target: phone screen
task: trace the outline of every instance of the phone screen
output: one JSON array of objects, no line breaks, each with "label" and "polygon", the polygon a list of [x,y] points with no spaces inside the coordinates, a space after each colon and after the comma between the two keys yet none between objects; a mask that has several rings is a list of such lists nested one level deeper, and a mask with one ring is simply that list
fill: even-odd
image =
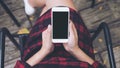
[{"label": "phone screen", "polygon": [[53,12],[53,39],[68,39],[68,12]]}]

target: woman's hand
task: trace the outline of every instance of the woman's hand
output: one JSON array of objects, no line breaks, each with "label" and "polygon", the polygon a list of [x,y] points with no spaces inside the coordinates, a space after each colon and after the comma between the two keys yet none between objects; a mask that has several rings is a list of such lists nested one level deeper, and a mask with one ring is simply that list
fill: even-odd
[{"label": "woman's hand", "polygon": [[47,29],[42,33],[42,41],[43,39],[42,44],[43,44],[41,49],[39,51],[26,61],[31,67],[37,64],[43,60],[46,56],[54,50],[54,47],[51,40],[52,40],[51,37],[51,25],[49,25]]},{"label": "woman's hand", "polygon": [[77,32],[73,23],[72,22],[69,24],[70,34],[68,43],[64,43],[63,45],[66,51],[67,51],[73,56],[80,61],[87,62],[92,65],[94,62],[94,60],[88,56],[85,52],[80,49],[78,45],[78,37]]},{"label": "woman's hand", "polygon": [[74,22],[70,22],[69,27],[70,31],[69,29],[70,33],[68,40],[68,43],[64,43],[63,45],[66,51],[70,52],[76,50],[76,48],[80,48],[78,46],[78,38],[76,29],[73,23]]},{"label": "woman's hand", "polygon": [[52,30],[51,25],[48,25],[48,27],[42,34],[42,48],[41,49],[48,53],[48,54],[52,52],[54,49],[54,45],[52,43],[51,30]]}]

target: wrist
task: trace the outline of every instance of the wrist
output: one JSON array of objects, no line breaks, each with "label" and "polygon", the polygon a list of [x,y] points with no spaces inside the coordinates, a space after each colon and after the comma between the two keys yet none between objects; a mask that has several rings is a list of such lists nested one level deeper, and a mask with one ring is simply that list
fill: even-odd
[{"label": "wrist", "polygon": [[31,66],[33,66],[37,64],[43,60],[47,55],[47,53],[44,49],[40,49],[39,51],[26,61],[26,63],[27,63]]},{"label": "wrist", "polygon": [[42,47],[39,51],[43,52],[45,56],[46,55],[49,54],[49,50],[46,48]]},{"label": "wrist", "polygon": [[71,49],[69,53],[70,53],[76,58],[81,61],[83,61],[89,63],[91,66],[95,61],[83,52],[79,47],[75,47],[74,49]]},{"label": "wrist", "polygon": [[74,47],[70,48],[69,47],[68,52],[75,54],[80,48],[77,46]]},{"label": "wrist", "polygon": [[95,61],[94,60],[90,58],[91,59],[85,61],[87,62],[91,65],[93,65],[93,64]]}]

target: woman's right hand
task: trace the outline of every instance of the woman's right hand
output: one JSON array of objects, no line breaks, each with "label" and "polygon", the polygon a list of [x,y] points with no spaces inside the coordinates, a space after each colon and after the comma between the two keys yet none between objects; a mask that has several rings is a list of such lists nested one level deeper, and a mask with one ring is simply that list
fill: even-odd
[{"label": "woman's right hand", "polygon": [[70,53],[77,49],[78,47],[79,49],[78,44],[78,38],[76,29],[72,21],[71,21],[69,25],[69,30],[70,32],[68,40],[68,43],[64,43],[63,45],[66,51],[70,52]]},{"label": "woman's right hand", "polygon": [[78,42],[78,37],[76,29],[73,23],[72,22],[69,24],[70,34],[69,38],[68,43],[64,43],[63,45],[66,51],[67,51],[73,56],[80,61],[87,62],[91,65],[94,63],[94,60],[87,55],[80,47],[79,49]]}]

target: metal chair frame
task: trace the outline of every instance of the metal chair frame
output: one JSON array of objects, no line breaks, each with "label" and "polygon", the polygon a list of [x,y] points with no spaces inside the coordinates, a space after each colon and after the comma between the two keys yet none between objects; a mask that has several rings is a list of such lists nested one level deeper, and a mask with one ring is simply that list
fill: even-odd
[{"label": "metal chair frame", "polygon": [[[17,19],[14,15],[9,8],[4,2],[4,0],[0,0],[0,4],[5,11],[10,17],[14,22],[17,27],[21,27],[21,25]],[[32,24],[31,20],[30,20],[28,15],[26,15],[27,18],[29,22],[30,26],[32,26]]]},{"label": "metal chair frame", "polygon": [[[4,55],[5,49],[5,37],[7,36],[12,42],[20,51],[21,57],[23,54],[23,49],[25,41],[28,35],[29,34],[11,34],[8,30],[7,28],[2,28],[0,31],[0,53],[1,51],[0,60],[0,67],[3,68],[4,68],[4,57],[5,53]],[[110,31],[107,24],[104,22],[103,23],[102,22],[96,30],[93,29],[89,31],[91,32],[89,33],[93,33],[92,37],[92,41],[94,41],[98,35],[99,35],[102,30],[104,31],[105,40],[107,48],[110,65],[110,68],[116,68],[115,60],[113,51],[112,42],[111,38]],[[19,42],[16,41],[15,38],[19,38]]]}]

